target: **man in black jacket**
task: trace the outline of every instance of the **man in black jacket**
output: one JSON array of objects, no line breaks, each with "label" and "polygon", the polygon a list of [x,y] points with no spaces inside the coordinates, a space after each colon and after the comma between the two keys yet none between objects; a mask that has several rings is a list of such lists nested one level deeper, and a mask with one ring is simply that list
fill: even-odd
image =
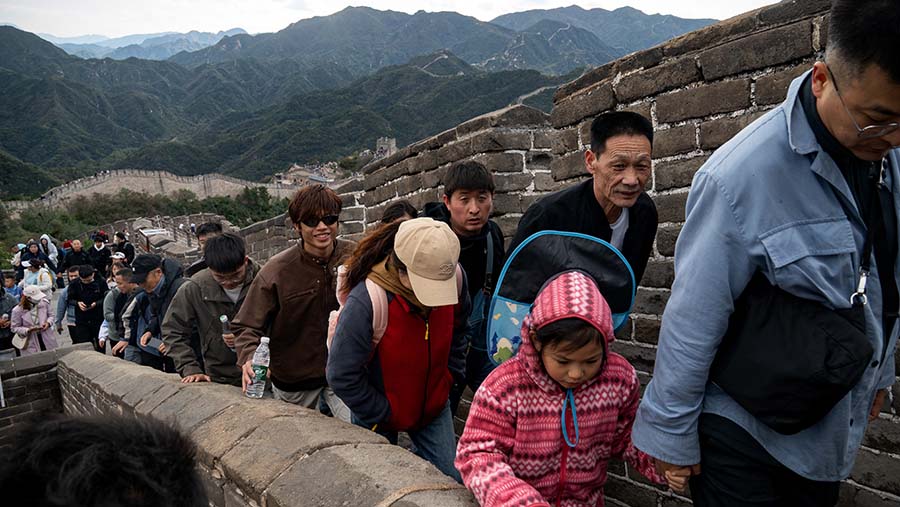
[{"label": "man in black jacket", "polygon": [[103,278],[95,274],[93,266],[83,264],[79,269],[79,279],[70,283],[67,296],[69,300],[76,303],[75,320],[75,333],[72,337],[73,343],[92,343],[98,352],[105,353],[105,347],[101,348],[99,344],[99,333],[103,320],[103,301],[108,290],[108,286]]},{"label": "man in black jacket", "polygon": [[116,243],[115,243],[117,252],[122,252],[125,256],[125,261],[127,265],[130,265],[133,261],[135,257],[135,251],[134,247],[127,239],[123,231],[119,231],[115,233]]},{"label": "man in black jacket", "polygon": [[469,318],[467,335],[468,345],[466,357],[466,377],[464,382],[455,382],[450,393],[451,411],[455,413],[464,390],[468,385],[474,393],[494,367],[486,350],[486,316],[496,280],[503,266],[505,255],[502,231],[496,223],[489,219],[493,208],[494,182],[491,174],[485,166],[474,160],[457,164],[449,168],[443,179],[444,194],[442,203],[428,203],[425,208],[425,215],[448,224],[456,235],[461,245],[459,260],[467,276],[469,292],[472,303],[472,311]]},{"label": "man in black jacket", "polygon": [[94,247],[90,249],[89,254],[91,264],[98,274],[98,276],[105,279],[108,276],[109,268],[112,262],[111,257],[112,253],[106,245],[107,237],[103,234],[98,233],[94,237]]},{"label": "man in black jacket", "polygon": [[521,220],[509,250],[513,250],[532,234],[546,229],[582,233],[607,241],[621,251],[633,269],[636,282],[640,283],[650,255],[658,224],[657,210],[652,200],[643,190],[651,174],[651,158],[653,131],[651,122],[637,113],[621,111],[601,115],[594,120],[591,127],[591,146],[584,156],[586,169],[592,178],[572,187],[549,195],[530,206]]},{"label": "man in black jacket", "polygon": [[57,278],[62,279],[64,275],[68,272],[69,268],[82,266],[83,265],[92,265],[90,257],[87,252],[83,250],[83,246],[81,241],[76,239],[72,241],[72,250],[66,255],[57,272]]}]

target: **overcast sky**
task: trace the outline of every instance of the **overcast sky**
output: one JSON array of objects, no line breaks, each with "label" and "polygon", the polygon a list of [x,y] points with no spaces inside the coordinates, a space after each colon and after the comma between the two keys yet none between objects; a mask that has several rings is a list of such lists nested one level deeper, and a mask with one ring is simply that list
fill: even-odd
[{"label": "overcast sky", "polygon": [[[185,32],[195,30],[214,32],[239,27],[253,33],[277,31],[300,19],[331,14],[349,5],[365,5],[381,10],[392,10],[410,13],[423,9],[430,11],[454,11],[486,21],[502,14],[533,9],[549,9],[573,4],[572,0],[433,0],[427,2],[411,2],[404,0],[366,0],[350,3],[307,0],[80,0],[0,0],[0,22],[14,24],[24,30],[66,37],[89,34],[97,34],[113,37],[131,34],[171,31]],[[650,14],[659,13],[689,18],[709,18],[724,19],[776,1],[767,0],[590,0],[577,3],[582,7],[612,9],[629,5]]]}]

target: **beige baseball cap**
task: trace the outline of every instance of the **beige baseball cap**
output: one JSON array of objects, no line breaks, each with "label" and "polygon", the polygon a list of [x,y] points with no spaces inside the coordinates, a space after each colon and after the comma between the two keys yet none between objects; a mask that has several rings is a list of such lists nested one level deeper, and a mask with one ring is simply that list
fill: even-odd
[{"label": "beige baseball cap", "polygon": [[453,305],[458,303],[457,283],[455,274],[460,251],[460,244],[455,234],[446,223],[427,218],[417,218],[402,222],[394,242],[394,249],[399,260],[405,264],[415,295],[423,305],[430,307]]}]

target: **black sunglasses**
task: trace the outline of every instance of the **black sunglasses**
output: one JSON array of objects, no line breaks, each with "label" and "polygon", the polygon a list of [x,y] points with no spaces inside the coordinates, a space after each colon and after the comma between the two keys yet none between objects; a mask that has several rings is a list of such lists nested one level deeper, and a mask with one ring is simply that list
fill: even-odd
[{"label": "black sunglasses", "polygon": [[312,228],[316,227],[321,221],[327,226],[333,225],[338,222],[340,216],[336,215],[327,215],[322,217],[313,217],[300,221],[305,225]]}]

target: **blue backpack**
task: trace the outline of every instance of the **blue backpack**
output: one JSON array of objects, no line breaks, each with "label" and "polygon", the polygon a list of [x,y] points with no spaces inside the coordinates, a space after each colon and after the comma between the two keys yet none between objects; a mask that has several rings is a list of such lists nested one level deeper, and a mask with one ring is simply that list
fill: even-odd
[{"label": "blue backpack", "polygon": [[501,272],[491,301],[487,331],[487,353],[493,364],[498,365],[516,354],[521,343],[521,326],[539,292],[554,275],[568,270],[579,270],[593,277],[612,311],[613,325],[616,331],[626,322],[634,301],[636,286],[633,270],[621,252],[607,242],[585,234],[556,231],[541,231],[530,236],[511,253]]}]

